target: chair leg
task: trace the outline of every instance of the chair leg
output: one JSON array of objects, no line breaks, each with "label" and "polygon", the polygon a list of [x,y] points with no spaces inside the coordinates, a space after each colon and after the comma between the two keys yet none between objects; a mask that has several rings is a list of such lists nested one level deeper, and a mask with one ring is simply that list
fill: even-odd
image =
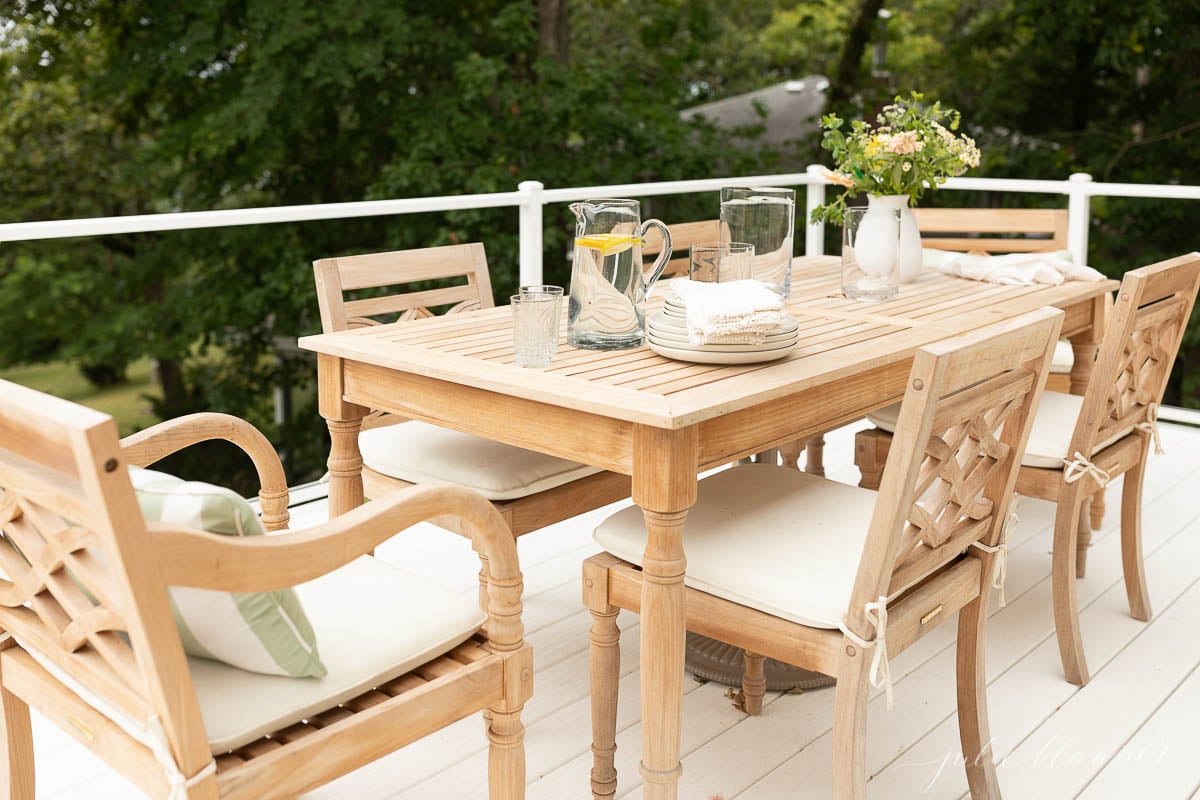
[{"label": "chair leg", "polygon": [[512,711],[493,706],[487,728],[489,743],[489,800],[521,800],[525,797],[526,765],[524,742],[525,729],[521,721],[521,706]]},{"label": "chair leg", "polygon": [[823,461],[823,453],[825,441],[823,434],[807,439],[805,443],[805,464],[804,471],[817,476],[825,477],[825,469]]},{"label": "chair leg", "polygon": [[1087,557],[1091,544],[1092,534],[1089,522],[1091,502],[1090,498],[1084,498],[1081,502],[1077,525],[1075,577],[1080,580],[1086,576]]},{"label": "chair leg", "polygon": [[842,656],[837,675],[833,730],[833,800],[865,800],[867,783],[865,753],[867,705],[869,698],[869,687],[868,675],[871,653],[847,642],[845,651],[850,657]]},{"label": "chair leg", "polygon": [[1124,579],[1132,617],[1142,621],[1150,621],[1152,612],[1144,569],[1141,523],[1142,493],[1146,461],[1144,448],[1142,458],[1136,466],[1125,473],[1121,510],[1121,538]]},{"label": "chair leg", "polygon": [[877,428],[857,432],[855,439],[855,463],[861,474],[860,486],[867,489],[878,490],[881,481],[882,471],[891,445],[891,435]]},{"label": "chair leg", "polygon": [[1092,495],[1090,514],[1090,523],[1092,531],[1098,531],[1102,528],[1106,507],[1105,498],[1106,490],[1101,488]]},{"label": "chair leg", "polygon": [[3,760],[0,772],[0,800],[35,800],[35,776],[33,743],[29,710],[28,706],[16,696],[0,687],[0,715],[2,722],[0,730],[3,740],[0,744],[3,748]]},{"label": "chair leg", "polygon": [[1076,539],[1081,511],[1078,492],[1068,491],[1059,497],[1056,513],[1052,560],[1053,605],[1057,638],[1066,679],[1071,683],[1082,686],[1087,683],[1089,676],[1080,634],[1076,590]]},{"label": "chair leg", "polygon": [[620,633],[617,623],[619,608],[609,607],[603,610],[592,609],[593,624],[590,633],[589,670],[590,675],[593,740],[592,747],[594,761],[591,776],[592,795],[595,800],[614,797],[617,780],[615,765],[615,744],[620,655],[619,643]]},{"label": "chair leg", "polygon": [[764,669],[765,665],[765,656],[749,651],[744,651],[745,663],[742,680],[742,689],[738,696],[738,703],[747,714],[752,716],[761,714],[766,684]]},{"label": "chair leg", "polygon": [[216,776],[212,775],[187,789],[186,796],[187,800],[219,800],[219,791]]},{"label": "chair leg", "polygon": [[778,450],[780,455],[780,459],[784,468],[800,470],[799,458],[804,449],[804,444],[801,440],[796,440],[779,446]]},{"label": "chair leg", "polygon": [[[989,729],[986,694],[985,653],[985,634],[988,606],[987,602],[989,582],[985,580],[981,596],[959,610],[957,650],[957,698],[960,739],[971,797],[975,800],[999,800],[1000,796]],[[992,573],[989,568],[984,574]]]}]

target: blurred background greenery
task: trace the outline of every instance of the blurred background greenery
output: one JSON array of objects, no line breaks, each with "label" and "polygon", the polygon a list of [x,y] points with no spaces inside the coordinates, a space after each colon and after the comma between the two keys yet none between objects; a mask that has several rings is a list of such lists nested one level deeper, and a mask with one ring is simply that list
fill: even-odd
[{"label": "blurred background greenery", "polygon": [[[446,4],[405,0],[192,0],[10,0],[0,7],[0,222],[508,191],[530,178],[552,187],[744,175],[797,170],[823,160],[814,119],[777,147],[755,141],[767,118],[735,132],[679,115],[686,108],[805,76],[827,75],[826,108],[846,117],[871,116],[895,94],[915,89],[958,109],[985,156],[974,176],[1060,179],[1080,170],[1104,181],[1195,184],[1200,173],[1200,27],[1192,0],[1067,0],[1061,1],[841,0],[457,0]],[[199,410],[223,410],[251,419],[284,447],[292,482],[319,476],[328,443],[313,400],[314,363],[284,346],[319,327],[310,264],[318,256],[484,241],[498,298],[512,293],[517,272],[515,209],[494,209],[316,223],[259,226],[0,245],[0,365],[3,375],[111,411],[127,432],[163,418]],[[1124,200],[1094,199],[1089,262],[1111,275],[1197,247],[1193,201]],[[1167,395],[1170,404],[1200,407],[1200,327],[1194,318]],[[566,284],[571,220],[564,206],[546,208],[546,280]],[[716,216],[716,195],[650,198],[643,213],[675,222]],[[928,205],[1065,205],[1060,196],[941,192],[921,201]],[[294,402],[287,421],[275,420],[272,388],[287,385]],[[201,473],[232,454],[200,454]],[[250,473],[240,464],[240,487],[250,487]]]}]

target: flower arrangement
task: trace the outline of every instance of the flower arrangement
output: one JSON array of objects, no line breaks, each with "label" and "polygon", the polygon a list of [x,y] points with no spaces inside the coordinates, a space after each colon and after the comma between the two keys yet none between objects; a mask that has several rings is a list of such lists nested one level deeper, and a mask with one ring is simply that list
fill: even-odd
[{"label": "flower arrangement", "polygon": [[837,171],[823,170],[825,178],[849,190],[832,202],[814,209],[811,221],[841,223],[845,210],[845,199],[861,192],[876,195],[907,195],[914,200],[919,199],[927,187],[935,189],[950,177],[960,175],[979,164],[980,153],[974,141],[964,134],[955,134],[961,121],[957,110],[942,107],[940,103],[924,104],[922,94],[913,91],[907,100],[899,96],[878,115],[876,127],[858,119],[852,123],[849,135],[843,132],[843,120],[833,114],[825,115],[820,123],[825,132],[821,145],[831,152],[837,164]]}]

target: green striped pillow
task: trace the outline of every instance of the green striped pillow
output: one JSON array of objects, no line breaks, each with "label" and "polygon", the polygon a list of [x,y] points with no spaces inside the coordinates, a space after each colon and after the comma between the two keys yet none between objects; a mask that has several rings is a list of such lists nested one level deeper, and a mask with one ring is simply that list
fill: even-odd
[{"label": "green striped pillow", "polygon": [[[294,677],[323,677],[327,671],[320,659],[313,629],[296,593],[291,589],[254,593],[231,593],[182,587],[168,587],[172,608],[185,651],[190,655],[217,660],[248,671]],[[225,535],[244,536],[264,534],[257,516],[246,500],[230,490],[201,482],[188,482],[164,473],[131,467],[130,475],[142,512],[147,521],[165,522]]]}]

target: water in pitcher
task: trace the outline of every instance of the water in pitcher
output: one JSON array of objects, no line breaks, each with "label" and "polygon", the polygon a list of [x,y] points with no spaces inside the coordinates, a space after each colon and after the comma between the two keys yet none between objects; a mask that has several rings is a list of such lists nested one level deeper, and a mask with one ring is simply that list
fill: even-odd
[{"label": "water in pitcher", "polygon": [[753,276],[786,299],[790,291],[790,272],[793,249],[794,215],[794,193],[787,189],[726,188],[722,190],[721,217],[721,237],[723,241],[747,242],[754,245]]},{"label": "water in pitcher", "polygon": [[612,232],[579,236],[575,238],[573,273],[568,311],[570,343],[575,346],[596,349],[615,349],[641,345],[644,322],[641,251],[643,239],[630,233]]}]

